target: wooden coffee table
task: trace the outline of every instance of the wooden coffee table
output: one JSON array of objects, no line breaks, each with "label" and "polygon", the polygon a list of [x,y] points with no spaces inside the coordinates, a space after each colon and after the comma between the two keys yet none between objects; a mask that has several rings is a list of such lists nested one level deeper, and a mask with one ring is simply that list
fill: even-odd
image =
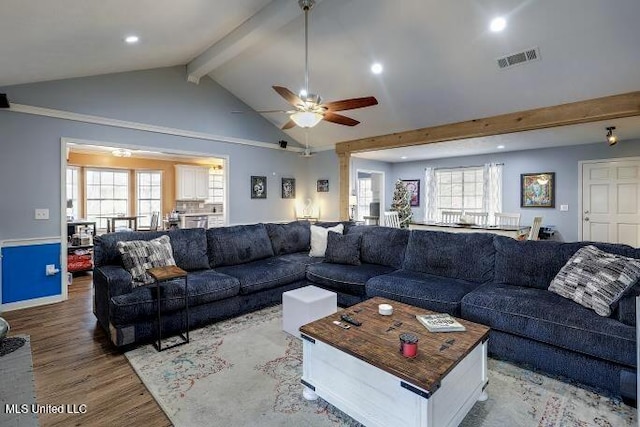
[{"label": "wooden coffee table", "polygon": [[[319,396],[366,426],[457,426],[476,402],[488,398],[483,389],[487,386],[487,345],[489,327],[458,319],[467,328],[465,332],[431,333],[415,319],[415,315],[430,313],[430,311],[382,298],[373,298],[344,310],[303,326],[300,329],[303,340],[303,371],[304,397],[312,401]],[[409,332],[419,337],[417,358],[404,358],[399,351],[399,334]],[[363,324],[344,329],[332,323],[347,312]],[[391,316],[378,315],[378,304],[391,304],[394,310]]]}]

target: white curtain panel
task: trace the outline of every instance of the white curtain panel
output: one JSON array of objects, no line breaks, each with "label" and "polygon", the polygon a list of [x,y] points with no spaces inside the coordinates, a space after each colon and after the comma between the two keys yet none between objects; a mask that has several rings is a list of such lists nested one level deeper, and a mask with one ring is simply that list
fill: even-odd
[{"label": "white curtain panel", "polygon": [[484,182],[483,201],[483,211],[488,212],[490,224],[495,224],[495,219],[494,214],[498,212],[502,212],[502,187],[503,165],[499,164],[492,163],[484,165],[484,169],[483,178]]},{"label": "white curtain panel", "polygon": [[434,168],[428,167],[425,170],[425,203],[424,218],[425,222],[434,222],[438,221],[437,198],[437,185],[436,172]]}]

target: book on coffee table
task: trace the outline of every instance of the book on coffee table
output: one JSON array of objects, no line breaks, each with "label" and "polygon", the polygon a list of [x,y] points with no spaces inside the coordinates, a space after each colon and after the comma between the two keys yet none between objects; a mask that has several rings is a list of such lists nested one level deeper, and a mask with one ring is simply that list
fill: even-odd
[{"label": "book on coffee table", "polygon": [[416,315],[416,319],[431,332],[447,332],[466,331],[466,328],[450,315],[445,313],[439,314],[432,314]]}]

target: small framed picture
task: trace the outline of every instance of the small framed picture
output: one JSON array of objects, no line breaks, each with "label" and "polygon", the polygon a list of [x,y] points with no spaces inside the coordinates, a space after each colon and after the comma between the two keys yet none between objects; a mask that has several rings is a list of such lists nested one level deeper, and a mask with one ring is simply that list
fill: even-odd
[{"label": "small framed picture", "polygon": [[251,176],[251,199],[267,199],[267,176]]},{"label": "small framed picture", "polygon": [[284,199],[294,199],[295,197],[295,179],[293,178],[282,178],[281,183],[281,197]]},{"label": "small framed picture", "polygon": [[410,195],[410,207],[420,207],[420,182],[419,178],[414,180],[401,180],[405,185],[407,190]]},{"label": "small framed picture", "polygon": [[555,172],[545,172],[543,173],[535,173],[521,174],[521,207],[555,208]]},{"label": "small framed picture", "polygon": [[317,192],[329,192],[329,180],[327,179],[321,179],[317,180]]}]

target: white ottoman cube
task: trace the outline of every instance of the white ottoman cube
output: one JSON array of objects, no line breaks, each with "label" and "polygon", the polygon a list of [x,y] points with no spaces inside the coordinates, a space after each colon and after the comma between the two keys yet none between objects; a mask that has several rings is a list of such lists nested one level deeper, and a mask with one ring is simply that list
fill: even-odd
[{"label": "white ottoman cube", "polygon": [[283,330],[288,333],[300,339],[299,328],[303,325],[314,321],[334,313],[337,311],[337,294],[314,286],[308,286],[282,293],[283,315]]}]

